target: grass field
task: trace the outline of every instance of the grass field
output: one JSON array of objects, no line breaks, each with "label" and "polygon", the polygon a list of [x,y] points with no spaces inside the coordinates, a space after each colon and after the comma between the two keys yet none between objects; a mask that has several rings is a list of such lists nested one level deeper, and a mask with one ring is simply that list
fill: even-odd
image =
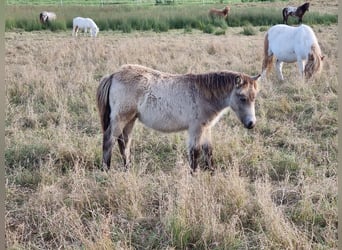
[{"label": "grass field", "polygon": [[48,30],[29,32],[5,32],[6,106],[5,134],[6,194],[6,248],[11,249],[273,249],[337,249],[337,40],[337,25],[312,25],[325,56],[323,72],[318,76],[306,82],[299,81],[296,63],[284,65],[284,82],[279,82],[273,72],[268,81],[261,82],[256,106],[257,126],[252,130],[246,130],[230,110],[213,129],[214,156],[217,170],[213,176],[201,171],[195,177],[189,174],[186,147],[186,133],[164,134],[152,131],[137,123],[133,133],[132,153],[133,167],[126,172],[120,170],[122,163],[116,146],[113,152],[112,168],[108,173],[100,171],[102,137],[95,99],[96,88],[101,77],[116,70],[122,64],[135,63],[174,73],[195,73],[226,69],[240,71],[250,74],[260,73],[265,26],[254,26],[252,35],[244,36],[244,27],[228,27],[223,35],[217,36],[194,29],[178,29],[160,33],[149,31],[133,31],[126,33],[115,31],[102,31],[96,40],[81,36],[76,39],[71,37],[71,31],[52,32]]}]

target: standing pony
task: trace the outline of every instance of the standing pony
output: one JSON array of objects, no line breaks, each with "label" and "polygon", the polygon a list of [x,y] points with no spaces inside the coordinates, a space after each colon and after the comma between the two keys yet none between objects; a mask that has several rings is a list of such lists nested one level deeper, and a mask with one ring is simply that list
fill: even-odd
[{"label": "standing pony", "polygon": [[116,72],[101,79],[97,92],[97,103],[103,131],[103,169],[110,169],[113,139],[117,139],[119,148],[125,168],[129,166],[131,135],[134,124],[137,119],[148,127],[163,132],[175,132],[187,130],[189,135],[188,148],[189,159],[191,170],[195,171],[198,165],[197,161],[201,150],[204,155],[206,169],[213,170],[213,164],[211,140],[211,128],[220,118],[224,109],[230,106],[237,115],[246,128],[251,129],[256,125],[255,108],[255,101],[258,89],[257,82],[260,75],[253,77],[242,73],[225,71],[202,74],[172,74],[160,72],[140,65],[124,65]]},{"label": "standing pony", "polygon": [[39,18],[41,23],[44,24],[48,23],[55,20],[56,18],[56,14],[54,12],[50,12],[44,11],[40,13]]},{"label": "standing pony", "polygon": [[218,16],[219,17],[227,18],[228,14],[230,10],[230,7],[228,6],[227,5],[224,9],[220,10],[214,9],[210,9],[209,11],[209,15],[212,17]]},{"label": "standing pony", "polygon": [[77,36],[79,29],[83,29],[85,34],[85,36],[89,28],[90,37],[96,37],[99,30],[99,29],[94,21],[90,18],[77,17],[73,19],[73,30],[72,34],[73,36]]},{"label": "standing pony", "polygon": [[298,7],[289,6],[285,7],[282,11],[283,17],[283,22],[284,24],[288,24],[287,22],[289,16],[298,17],[299,20],[297,21],[300,23],[302,23],[302,19],[306,11],[309,11],[309,7],[310,3],[308,2],[307,2],[302,5]]},{"label": "standing pony", "polygon": [[322,69],[324,56],[322,56],[321,50],[316,37],[312,29],[308,26],[303,24],[297,27],[288,26],[283,24],[279,24],[271,27],[266,33],[264,41],[264,57],[262,67],[262,76],[264,77],[271,68],[273,64],[273,58],[276,57],[276,67],[279,80],[284,80],[282,70],[283,62],[290,63],[297,62],[300,74],[302,77],[311,78],[315,73],[319,73]]}]

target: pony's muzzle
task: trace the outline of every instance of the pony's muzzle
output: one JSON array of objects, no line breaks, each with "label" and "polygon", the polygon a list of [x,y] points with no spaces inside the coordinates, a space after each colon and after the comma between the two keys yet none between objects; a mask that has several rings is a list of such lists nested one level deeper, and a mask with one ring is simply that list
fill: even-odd
[{"label": "pony's muzzle", "polygon": [[254,118],[255,119],[251,119],[247,118],[243,123],[245,127],[245,128],[250,129],[254,128],[256,123],[256,119]]}]

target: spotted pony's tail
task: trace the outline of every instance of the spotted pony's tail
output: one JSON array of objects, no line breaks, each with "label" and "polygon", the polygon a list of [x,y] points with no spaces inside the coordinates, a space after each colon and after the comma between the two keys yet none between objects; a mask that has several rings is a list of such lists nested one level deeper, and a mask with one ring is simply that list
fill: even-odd
[{"label": "spotted pony's tail", "polygon": [[286,24],[287,24],[288,14],[288,9],[287,8],[283,8],[282,12],[283,18],[283,23]]}]

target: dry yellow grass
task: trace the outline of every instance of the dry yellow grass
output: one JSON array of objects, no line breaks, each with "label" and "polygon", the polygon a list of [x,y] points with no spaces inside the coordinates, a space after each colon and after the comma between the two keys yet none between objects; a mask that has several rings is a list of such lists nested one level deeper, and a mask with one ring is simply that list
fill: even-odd
[{"label": "dry yellow grass", "polygon": [[132,146],[133,168],[126,172],[119,170],[122,164],[117,149],[114,150],[113,169],[106,174],[98,169],[101,161],[101,134],[95,99],[95,93],[100,77],[116,70],[123,63],[135,63],[172,73],[201,72],[226,69],[240,71],[250,74],[260,73],[264,32],[257,31],[255,36],[241,36],[242,28],[229,28],[224,36],[209,35],[193,30],[191,34],[179,30],[166,33],[136,32],[129,34],[100,32],[98,39],[80,37],[74,40],[69,33],[34,32],[30,33],[6,33],[6,151],[6,244],[9,249],[183,249],[337,249],[337,26],[315,26],[314,29],[326,58],[322,74],[309,82],[299,82],[296,64],[284,66],[285,82],[279,82],[273,73],[269,81],[261,83],[256,110],[258,122],[254,131],[246,131],[231,111],[216,126],[213,131],[214,153],[218,169],[214,177],[203,171],[192,177],[189,173],[185,144],[186,134],[161,134],[145,128],[139,123],[134,129]]}]

